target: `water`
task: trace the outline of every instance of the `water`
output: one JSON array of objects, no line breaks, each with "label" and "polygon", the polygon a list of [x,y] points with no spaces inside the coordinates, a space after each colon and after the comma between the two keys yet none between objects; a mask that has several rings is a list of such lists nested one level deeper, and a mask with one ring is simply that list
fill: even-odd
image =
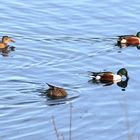
[{"label": "water", "polygon": [[[0,2],[0,36],[7,35],[11,36],[17,42],[11,45],[16,46],[16,50],[11,52],[5,56],[1,55],[0,58],[1,63],[0,68],[0,89],[1,93],[0,98],[0,140],[36,140],[40,139],[45,140],[57,140],[56,131],[60,135],[60,139],[71,140],[79,140],[83,139],[94,140],[102,140],[106,139],[113,140],[138,140],[140,133],[139,123],[140,119],[139,103],[140,97],[139,92],[140,88],[139,83],[140,83],[139,76],[140,71],[139,66],[140,51],[135,47],[119,48],[115,45],[118,35],[129,34],[135,34],[139,30],[139,9],[140,1],[112,0],[104,1],[78,0],[80,1],[48,0],[36,1],[30,0],[27,2],[23,0],[6,0]],[[89,71],[99,71],[108,70],[116,73],[121,67],[125,67],[128,71],[130,78],[125,89],[115,84],[108,86],[104,86],[101,84],[95,84],[90,82]],[[65,88],[69,94],[66,100],[53,101],[41,95],[43,91],[48,88],[45,82]]]}]

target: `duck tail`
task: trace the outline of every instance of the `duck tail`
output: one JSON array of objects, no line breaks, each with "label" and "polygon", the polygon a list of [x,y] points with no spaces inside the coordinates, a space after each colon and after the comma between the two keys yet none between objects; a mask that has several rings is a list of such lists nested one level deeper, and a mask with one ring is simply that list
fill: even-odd
[{"label": "duck tail", "polygon": [[54,86],[47,83],[46,84],[52,89],[54,89]]},{"label": "duck tail", "polygon": [[89,72],[90,77],[94,78],[100,74],[100,72]]},{"label": "duck tail", "polygon": [[92,75],[91,76],[95,77],[99,75],[101,73],[97,72],[93,72],[91,73]]},{"label": "duck tail", "polygon": [[117,41],[117,45],[120,46],[121,44],[122,37],[119,37]]}]

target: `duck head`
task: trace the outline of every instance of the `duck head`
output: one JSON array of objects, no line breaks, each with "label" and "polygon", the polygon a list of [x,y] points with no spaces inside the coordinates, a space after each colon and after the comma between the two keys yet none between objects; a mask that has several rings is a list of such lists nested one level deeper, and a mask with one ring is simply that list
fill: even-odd
[{"label": "duck head", "polygon": [[2,43],[7,44],[11,42],[15,42],[15,41],[11,39],[11,38],[7,36],[3,36],[2,39]]},{"label": "duck head", "polygon": [[139,39],[140,37],[140,33],[139,31],[136,35]]},{"label": "duck head", "polygon": [[124,68],[121,68],[117,73],[117,75],[124,76],[127,78],[125,79],[129,79],[128,75],[128,71]]}]

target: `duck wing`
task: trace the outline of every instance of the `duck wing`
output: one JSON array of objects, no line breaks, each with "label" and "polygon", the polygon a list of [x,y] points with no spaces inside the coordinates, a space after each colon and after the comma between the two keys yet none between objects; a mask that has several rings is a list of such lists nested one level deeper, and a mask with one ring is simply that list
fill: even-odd
[{"label": "duck wing", "polygon": [[91,72],[91,76],[95,77],[98,76],[103,76],[105,74],[112,75],[113,73],[108,71],[106,72]]},{"label": "duck wing", "polygon": [[46,83],[49,87],[50,89],[54,89],[56,87],[50,84]]}]

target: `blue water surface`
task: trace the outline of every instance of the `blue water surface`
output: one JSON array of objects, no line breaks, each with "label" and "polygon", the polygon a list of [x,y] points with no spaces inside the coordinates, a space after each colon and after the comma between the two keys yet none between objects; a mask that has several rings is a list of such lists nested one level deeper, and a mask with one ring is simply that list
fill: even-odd
[{"label": "blue water surface", "polygon": [[[2,0],[0,3],[0,36],[8,35],[14,39],[17,43],[11,44],[16,47],[15,51],[11,51],[6,55],[0,55],[0,92],[0,139],[3,140],[63,140],[115,140],[136,140],[140,139],[140,111],[139,107],[140,103],[140,81],[139,77],[140,69],[140,50],[135,47],[121,48],[115,45],[117,40],[117,35],[132,34],[136,34],[140,29],[139,22],[140,16],[140,1],[120,0],[97,1],[87,0],[67,1],[69,0],[42,0],[38,1],[30,0]],[[104,86],[101,84],[95,84],[90,81],[89,71],[111,71],[115,73],[124,66],[128,71],[130,78],[125,88],[115,84],[108,86]],[[53,101],[42,95],[42,92],[48,88],[45,82],[65,88],[68,92],[68,96],[66,100]]]}]

